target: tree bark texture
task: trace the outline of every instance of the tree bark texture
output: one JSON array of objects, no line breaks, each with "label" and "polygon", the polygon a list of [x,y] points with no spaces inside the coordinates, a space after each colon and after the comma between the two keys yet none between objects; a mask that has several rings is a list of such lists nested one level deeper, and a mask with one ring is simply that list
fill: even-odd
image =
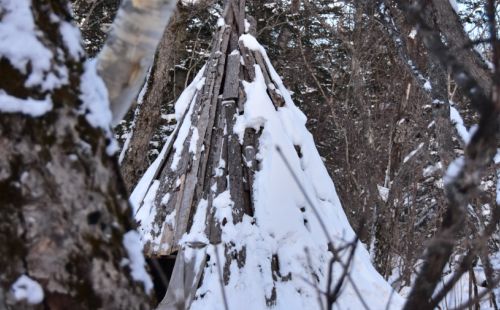
[{"label": "tree bark texture", "polygon": [[464,156],[455,160],[444,179],[446,196],[448,201],[448,206],[440,229],[426,248],[424,262],[415,281],[404,309],[423,309],[429,307],[432,301],[433,292],[441,278],[444,266],[449,260],[466,218],[468,204],[480,182],[480,178],[485,169],[492,161],[496,153],[496,139],[498,132],[498,109],[496,109],[494,99],[490,99],[489,92],[472,73],[475,68],[470,68],[468,61],[464,62],[447,47],[441,41],[440,33],[430,25],[426,17],[423,2],[416,2],[412,7],[403,1],[397,1],[398,6],[405,12],[408,22],[418,27],[426,48],[442,65],[450,70],[450,74],[458,85],[469,98],[473,106],[478,110],[480,116],[479,126],[466,147]]},{"label": "tree bark texture", "polygon": [[[66,1],[52,1],[38,0],[30,2],[38,38],[46,48],[59,57],[53,59],[49,73],[55,73],[56,67],[66,67],[68,71],[68,82],[50,91],[44,91],[38,86],[28,87],[26,81],[29,75],[18,70],[5,55],[0,55],[0,71],[9,78],[0,80],[1,91],[17,98],[50,98],[53,103],[52,109],[38,117],[17,113],[0,112],[0,219],[0,309],[148,309],[150,297],[145,294],[143,286],[132,278],[130,266],[126,263],[127,253],[123,243],[123,235],[133,228],[127,194],[120,177],[115,158],[109,156],[107,152],[109,141],[105,136],[103,129],[91,126],[85,116],[80,110],[84,104],[80,98],[84,56],[77,57],[65,46],[60,25],[72,22]],[[36,305],[13,296],[12,285],[22,274],[39,283],[44,293],[44,300]]]},{"label": "tree bark texture", "polygon": [[169,88],[169,84],[176,84],[172,77],[171,70],[177,70],[173,67],[181,57],[181,53],[186,53],[184,43],[186,34],[188,11],[178,4],[177,10],[166,29],[158,46],[153,64],[151,68],[150,76],[145,87],[147,88],[142,101],[139,107],[139,113],[135,120],[132,137],[121,166],[121,171],[128,190],[131,191],[145,171],[150,163],[148,159],[148,153],[150,149],[150,142],[155,131],[160,124],[161,116],[161,108],[168,102],[175,99],[173,92]]}]

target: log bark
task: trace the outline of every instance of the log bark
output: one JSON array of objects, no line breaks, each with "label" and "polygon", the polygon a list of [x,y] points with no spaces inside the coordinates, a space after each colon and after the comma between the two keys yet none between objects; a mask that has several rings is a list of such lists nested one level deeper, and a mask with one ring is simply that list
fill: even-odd
[{"label": "log bark", "polygon": [[471,41],[464,29],[459,17],[454,10],[449,1],[432,0],[432,4],[435,14],[436,26],[446,39],[448,46],[465,67],[467,67],[470,74],[484,90],[486,94],[490,94],[492,87],[492,76],[486,64],[479,54],[475,51],[471,45]]},{"label": "log bark", "polygon": [[169,101],[175,99],[174,95],[168,87],[172,83],[171,72],[180,56],[179,49],[186,49],[182,42],[186,36],[187,18],[188,13],[184,7],[178,5],[177,10],[165,31],[158,46],[153,64],[150,70],[149,79],[145,84],[146,90],[142,101],[138,107],[139,113],[136,117],[131,139],[125,154],[121,167],[121,171],[128,190],[131,191],[145,171],[150,163],[148,159],[148,153],[150,149],[150,142],[156,130],[160,124],[161,116],[161,108]]}]

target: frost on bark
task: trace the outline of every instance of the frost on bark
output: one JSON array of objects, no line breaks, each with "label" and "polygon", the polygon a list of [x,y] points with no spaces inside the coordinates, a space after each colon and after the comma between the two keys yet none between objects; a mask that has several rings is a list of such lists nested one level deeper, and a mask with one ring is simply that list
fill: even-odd
[{"label": "frost on bark", "polygon": [[[281,79],[274,69],[264,49],[250,33],[255,29],[245,18],[245,1],[226,1],[223,17],[218,22],[218,31],[214,36],[211,55],[205,66],[180,97],[176,105],[177,128],[172,134],[155,163],[150,166],[130,198],[137,203],[136,217],[142,230],[146,253],[152,257],[176,256],[176,262],[166,295],[158,309],[218,309],[227,303],[229,309],[240,307],[288,309],[292,304],[299,308],[321,309],[326,303],[362,307],[365,298],[381,307],[391,298],[395,305],[401,304],[400,298],[370,265],[368,253],[358,245],[353,261],[352,280],[340,297],[332,293],[345,265],[347,255],[340,249],[346,240],[357,244],[357,239],[348,223],[330,179],[316,149],[311,135],[305,128],[306,118],[295,106]],[[354,282],[362,285],[357,296]],[[321,296],[320,290],[328,292],[328,297]],[[301,177],[294,182],[294,173]]]},{"label": "frost on bark", "polygon": [[[4,78],[0,79],[0,220],[0,309],[149,309],[149,298],[143,286],[149,287],[147,280],[137,281],[139,275],[132,273],[135,263],[140,264],[124,244],[124,237],[133,227],[126,193],[114,158],[110,156],[110,132],[101,125],[106,124],[107,108],[95,106],[107,101],[104,95],[91,88],[100,82],[85,60],[76,28],[71,24],[71,18],[66,1],[26,0],[1,0],[0,5],[0,25],[16,36],[33,39],[34,45],[12,50],[16,37],[6,37],[0,52],[0,71]],[[24,278],[24,284],[17,281]]]}]

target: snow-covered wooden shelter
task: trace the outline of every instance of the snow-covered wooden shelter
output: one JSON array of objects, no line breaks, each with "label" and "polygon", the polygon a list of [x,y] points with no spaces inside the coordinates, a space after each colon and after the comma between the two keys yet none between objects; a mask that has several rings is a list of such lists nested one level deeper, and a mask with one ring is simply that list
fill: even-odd
[{"label": "snow-covered wooden shelter", "polygon": [[158,158],[148,170],[131,196],[147,256],[158,257],[176,254],[175,268],[168,289],[159,309],[268,309],[320,309],[333,302],[342,309],[382,309],[389,303],[400,307],[402,300],[373,268],[367,251],[358,241],[347,220],[331,180],[315,146],[312,136],[305,127],[306,117],[294,104],[288,91],[268,58],[265,50],[251,34],[251,25],[245,18],[244,1],[231,0],[226,3],[223,17],[218,21],[218,31],[214,36],[210,58],[191,84],[183,93],[176,104],[177,127],[166,143]]}]

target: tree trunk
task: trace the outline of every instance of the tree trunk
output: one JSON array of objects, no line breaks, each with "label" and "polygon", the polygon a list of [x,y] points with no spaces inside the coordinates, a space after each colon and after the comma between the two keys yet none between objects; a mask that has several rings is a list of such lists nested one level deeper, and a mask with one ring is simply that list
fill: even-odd
[{"label": "tree trunk", "polygon": [[[149,78],[146,82],[146,90],[142,101],[138,107],[139,112],[135,119],[135,123],[130,141],[126,150],[125,156],[121,165],[121,169],[124,180],[128,190],[131,191],[150,164],[148,157],[148,153],[150,149],[150,142],[161,121],[161,110],[167,103],[176,99],[174,94],[169,87],[171,85],[178,86],[177,81],[173,81],[171,70],[176,70],[175,65],[179,59],[183,59],[181,55],[186,53],[185,39],[187,32],[188,11],[179,4],[177,10],[165,31],[157,49],[155,59],[150,72]],[[181,84],[184,85],[184,79]]]},{"label": "tree trunk", "polygon": [[[10,46],[17,36],[31,40],[33,49],[37,48],[38,54],[32,54],[30,49],[0,51],[0,70],[8,79],[0,79],[0,221],[0,309],[148,309],[150,298],[145,292],[151,290],[151,281],[144,268],[144,261],[133,226],[126,191],[121,180],[115,158],[109,155],[113,153],[111,133],[108,128],[111,119],[104,87],[91,63],[84,64],[84,58],[77,31],[72,24],[66,1],[26,0],[2,1],[0,19],[2,26],[12,26],[10,36],[1,44]],[[26,62],[18,62],[20,56],[29,62],[29,69],[25,71]]]}]

